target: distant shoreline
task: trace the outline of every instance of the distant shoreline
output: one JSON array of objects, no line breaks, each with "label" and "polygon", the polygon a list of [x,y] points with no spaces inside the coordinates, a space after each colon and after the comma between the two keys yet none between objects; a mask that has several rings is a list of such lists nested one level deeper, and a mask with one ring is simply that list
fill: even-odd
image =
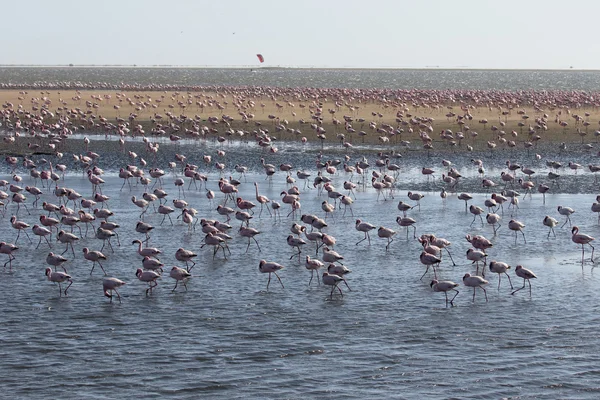
[{"label": "distant shoreline", "polygon": [[165,65],[159,64],[155,65],[117,64],[104,64],[100,65],[92,64],[66,64],[50,65],[28,64],[0,64],[0,68],[102,68],[110,69],[115,68],[140,69],[237,69],[243,70],[247,69],[260,70],[395,70],[418,71],[423,70],[446,71],[513,71],[517,72],[524,71],[530,71],[551,72],[556,71],[595,72],[600,71],[600,69],[556,68],[484,68],[462,66],[458,67],[443,67],[435,66],[413,67],[366,67],[344,66],[338,67],[316,66],[269,66],[247,65],[226,65],[222,66],[198,65]]}]

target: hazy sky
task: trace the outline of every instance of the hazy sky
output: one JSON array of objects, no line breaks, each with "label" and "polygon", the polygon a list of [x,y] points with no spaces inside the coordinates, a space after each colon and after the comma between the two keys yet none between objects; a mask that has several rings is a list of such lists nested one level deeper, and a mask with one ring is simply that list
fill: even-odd
[{"label": "hazy sky", "polygon": [[278,0],[99,0],[4,0],[2,7],[0,64],[88,64],[228,66],[258,66],[257,53],[263,54],[266,66],[363,67],[437,67],[561,69],[565,68],[600,69],[598,22],[600,14],[600,1],[473,0],[300,0],[296,1]]}]

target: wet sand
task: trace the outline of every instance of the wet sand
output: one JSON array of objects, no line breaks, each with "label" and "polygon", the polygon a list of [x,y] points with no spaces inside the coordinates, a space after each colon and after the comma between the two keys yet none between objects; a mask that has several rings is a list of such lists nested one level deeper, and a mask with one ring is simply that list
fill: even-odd
[{"label": "wet sand", "polygon": [[[23,122],[21,129],[14,129],[15,115],[10,120],[12,125],[4,126],[7,134],[17,131],[24,135],[43,129],[25,129],[28,119],[26,114],[39,115],[44,107],[51,113],[44,117],[44,123],[56,122],[60,116],[69,115],[70,122],[67,126],[71,133],[122,135],[168,136],[174,139],[227,139],[258,140],[264,134],[278,140],[338,143],[347,147],[363,144],[402,145],[415,149],[422,148],[428,143],[437,151],[474,149],[499,148],[533,148],[540,143],[595,143],[599,137],[595,133],[599,126],[600,111],[594,106],[578,107],[557,106],[551,102],[534,106],[518,104],[502,107],[503,102],[484,105],[461,101],[437,103],[416,95],[409,101],[367,98],[361,98],[354,93],[344,95],[344,91],[316,99],[301,98],[302,90],[287,93],[283,97],[250,96],[242,89],[229,88],[220,92],[210,90],[194,92],[152,91],[122,92],[93,90],[35,91],[0,90],[0,101],[5,112],[13,110]],[[265,147],[277,146],[268,142]]]}]

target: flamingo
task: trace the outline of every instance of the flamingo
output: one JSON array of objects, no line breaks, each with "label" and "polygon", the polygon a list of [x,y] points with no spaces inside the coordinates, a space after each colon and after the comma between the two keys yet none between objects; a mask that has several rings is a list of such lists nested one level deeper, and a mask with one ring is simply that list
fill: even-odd
[{"label": "flamingo", "polygon": [[301,238],[292,236],[293,235],[289,235],[286,240],[289,246],[297,248],[298,252],[291,255],[289,259],[291,260],[296,254],[299,258],[300,257],[301,251],[301,246],[305,245],[306,241]]},{"label": "flamingo", "polygon": [[409,227],[413,227],[413,237],[416,238],[416,227],[413,225],[416,224],[416,220],[413,219],[409,217],[403,217],[397,216],[396,221],[400,226],[405,227],[406,227],[406,238],[408,241],[408,231]]},{"label": "flamingo", "polygon": [[[471,249],[468,249],[466,253],[467,257],[468,260],[472,261],[472,264],[476,264],[477,272],[479,271],[479,262],[483,260],[484,268],[486,264],[487,254],[482,250],[470,248]],[[485,273],[483,272],[482,276],[485,276]],[[485,271],[485,269],[482,270]]]},{"label": "flamingo", "polygon": [[[197,264],[193,261],[193,258],[197,257],[197,254],[192,252],[193,251],[186,250],[182,248],[178,248],[175,254],[176,261],[177,260],[181,262],[185,262],[187,271],[190,272],[193,267]],[[188,266],[188,262],[192,261],[192,266],[190,267]]]},{"label": "flamingo", "polygon": [[102,227],[98,227],[96,231],[96,238],[102,240],[103,240],[103,245],[100,251],[102,251],[108,241],[109,246],[114,254],[114,250],[110,241],[111,236],[116,236],[116,233],[112,231],[107,229],[103,229]]},{"label": "flamingo", "polygon": [[333,263],[338,262],[343,265],[344,264],[340,261],[344,259],[344,257],[335,251],[330,249],[327,245],[323,248],[322,260],[327,263]]},{"label": "flamingo", "polygon": [[[486,220],[488,224],[492,225],[494,232],[494,236],[497,232],[497,231],[501,226],[500,222],[501,218],[498,214],[492,213],[488,213],[486,217]],[[498,226],[495,225],[497,224]]]},{"label": "flamingo", "polygon": [[524,242],[527,243],[525,237],[523,230],[522,230],[525,226],[526,225],[521,222],[513,219],[509,221],[508,225],[509,229],[514,231],[515,233],[515,245],[517,241],[517,232],[521,232],[523,236]]},{"label": "flamingo", "polygon": [[360,219],[357,219],[355,225],[356,230],[361,231],[359,232],[364,232],[365,236],[363,239],[359,240],[356,244],[357,245],[363,241],[368,239],[369,246],[370,244],[370,240],[369,231],[377,228],[373,225],[369,223],[361,221]]},{"label": "flamingo", "polygon": [[569,223],[569,225],[572,226],[570,215],[574,213],[576,211],[569,207],[564,207],[559,205],[557,208],[557,209],[559,213],[560,214],[566,217],[566,218],[565,222],[561,225],[561,229],[568,221]]},{"label": "flamingo", "polygon": [[322,277],[322,281],[324,285],[327,285],[332,287],[330,295],[330,299],[332,299],[333,293],[336,287],[343,298],[343,294],[342,289],[338,286],[340,282],[345,282],[344,278],[334,274],[330,274],[329,272],[323,272]]},{"label": "flamingo", "polygon": [[593,263],[594,247],[591,243],[594,239],[594,238],[588,235],[581,233],[579,233],[579,229],[577,226],[573,226],[572,229],[572,241],[577,244],[581,244],[582,248],[582,265],[584,261],[584,245],[587,244],[592,248],[592,250],[591,260]]},{"label": "flamingo", "polygon": [[13,228],[18,230],[18,234],[15,240],[15,244],[17,243],[20,235],[20,232],[23,231],[29,240],[30,244],[32,241],[27,232],[26,229],[30,227],[30,225],[22,221],[18,221],[16,216],[12,216],[10,220],[10,222]]},{"label": "flamingo", "polygon": [[407,195],[408,195],[409,199],[410,199],[417,202],[417,205],[420,212],[420,201],[424,196],[423,194],[416,192],[411,192],[409,191]]},{"label": "flamingo", "polygon": [[524,288],[525,288],[527,282],[529,284],[529,288],[530,296],[531,298],[531,284],[530,280],[538,277],[530,270],[525,268],[520,265],[517,265],[515,271],[516,275],[519,277],[523,278],[523,285],[522,287],[515,290],[510,294],[513,295],[520,290]]},{"label": "flamingo", "polygon": [[430,265],[433,269],[434,273],[434,276],[437,280],[437,273],[435,267],[436,263],[439,267],[440,262],[441,264],[441,259],[439,258],[435,255],[423,251],[420,255],[420,262],[426,266],[426,270],[422,276],[421,276],[420,280],[422,280],[429,270]]},{"label": "flamingo", "polygon": [[58,283],[59,289],[59,297],[62,297],[63,292],[60,284],[66,281],[70,282],[68,286],[65,288],[64,292],[65,296],[68,296],[67,292],[69,288],[73,283],[71,276],[64,272],[54,272],[50,267],[46,267],[45,274],[48,280],[52,282]]},{"label": "flamingo", "polygon": [[12,272],[12,262],[15,258],[15,257],[12,253],[19,249],[16,245],[12,244],[13,243],[0,242],[0,254],[4,254],[8,255],[9,258],[7,262],[5,262],[3,267],[5,268],[7,263],[8,264],[10,265],[10,269]]},{"label": "flamingo", "polygon": [[268,290],[271,278],[271,273],[275,274],[281,285],[283,289],[285,287],[284,286],[277,272],[278,271],[284,268],[284,266],[275,262],[268,262],[265,260],[260,260],[259,265],[259,271],[262,273],[268,273],[269,277],[267,285],[267,290]]},{"label": "flamingo", "polygon": [[486,302],[488,301],[487,293],[485,288],[482,286],[488,284],[489,282],[483,278],[479,276],[472,276],[468,273],[466,273],[463,277],[463,283],[465,286],[472,287],[473,289],[473,303],[475,300],[475,294],[476,288],[479,288],[484,291]]},{"label": "flamingo", "polygon": [[57,235],[57,241],[59,241],[62,243],[66,244],[66,249],[60,254],[63,254],[68,251],[69,247],[71,247],[72,252],[74,257],[74,255],[75,255],[73,246],[73,242],[80,240],[80,238],[75,235],[71,233],[68,233],[62,230],[61,229]]},{"label": "flamingo", "polygon": [[[445,296],[446,304],[446,308],[449,303],[452,305],[454,300],[459,293],[460,292],[454,288],[460,286],[456,283],[451,281],[439,281],[435,279],[431,281],[430,286],[436,292],[444,292]],[[447,294],[450,290],[451,291],[457,292],[449,302]]]},{"label": "flamingo", "polygon": [[513,287],[510,276],[508,275],[507,270],[511,268],[509,265],[503,262],[491,261],[489,264],[489,268],[491,272],[497,273],[499,277],[498,285],[498,289],[500,289],[501,278],[501,274],[504,273],[507,277],[511,286],[511,290]]},{"label": "flamingo", "polygon": [[324,267],[324,263],[317,259],[314,259],[307,255],[305,265],[306,269],[311,271],[311,277],[309,281],[309,287],[311,283],[313,278],[314,272],[317,271],[317,280],[319,284],[319,277],[318,270],[323,267]]},{"label": "flamingo", "polygon": [[474,216],[473,220],[471,223],[471,227],[475,221],[476,217],[479,216],[481,221],[482,227],[483,225],[483,219],[481,215],[482,214],[484,213],[484,210],[480,207],[472,204],[472,205],[469,206],[469,210]]},{"label": "flamingo", "polygon": [[467,212],[468,206],[468,201],[472,200],[473,196],[468,193],[460,193],[457,198],[460,200],[466,201],[465,202],[465,212]]},{"label": "flamingo", "polygon": [[544,225],[550,228],[550,229],[547,236],[549,239],[550,233],[554,233],[554,237],[556,237],[555,230],[554,232],[554,227],[558,225],[558,221],[554,218],[546,215],[543,221],[543,225]]},{"label": "flamingo", "polygon": [[239,232],[242,237],[244,237],[248,238],[248,243],[246,251],[247,252],[249,248],[251,239],[254,240],[257,245],[259,252],[261,251],[260,246],[257,241],[255,237],[257,235],[261,233],[261,232],[253,228],[240,226],[242,227],[239,228]]},{"label": "flamingo", "polygon": [[150,270],[143,271],[140,267],[136,271],[136,277],[141,281],[147,283],[149,287],[146,290],[146,296],[149,292],[152,293],[152,289],[156,287],[159,284],[155,281],[161,276],[157,272]]},{"label": "flamingo", "polygon": [[386,250],[387,253],[390,243],[394,241],[393,236],[397,233],[394,230],[380,226],[377,231],[378,237],[387,239]]},{"label": "flamingo", "polygon": [[121,302],[121,297],[117,289],[118,288],[126,284],[126,282],[113,277],[105,277],[103,280],[103,292],[105,296],[109,298],[112,304],[112,297],[113,297],[112,293],[113,291],[117,294],[119,302]]},{"label": "flamingo", "polygon": [[[261,205],[261,208],[259,214],[259,219],[261,215],[263,210],[264,205],[270,202],[270,200],[267,196],[261,195],[259,194],[258,183],[254,181],[255,190],[255,194],[257,202]],[[272,214],[269,208],[270,207],[266,207],[267,210],[272,217]]]},{"label": "flamingo", "polygon": [[99,251],[89,250],[86,246],[83,250],[84,257],[85,259],[93,262],[92,268],[90,272],[91,276],[94,269],[96,263],[98,263],[105,275],[107,275],[100,261],[101,260],[107,260],[107,258],[104,254]]},{"label": "flamingo", "polygon": [[[434,234],[425,234],[420,237],[422,238],[426,238],[429,244],[430,244],[439,248],[440,249],[445,249],[447,252],[454,266],[456,266],[455,262],[454,262],[451,254],[448,249],[448,248],[452,243],[444,238],[440,238],[436,237]],[[441,250],[440,252],[440,260],[441,258]]]},{"label": "flamingo", "polygon": [[187,291],[187,287],[186,282],[192,275],[190,274],[188,270],[175,266],[173,266],[169,274],[171,278],[175,279],[176,283],[175,287],[171,291],[174,292],[178,284],[180,280],[184,286],[186,291]]},{"label": "flamingo", "polygon": [[142,245],[142,241],[141,241],[137,239],[132,241],[132,244],[138,244],[138,249],[137,251],[140,256],[144,257],[148,256],[157,258],[158,260],[157,256],[162,253],[158,248],[147,247],[143,248]]},{"label": "flamingo", "polygon": [[43,237],[46,241],[49,247],[52,248],[51,244],[46,236],[50,235],[51,237],[51,232],[49,229],[40,226],[36,224],[32,227],[33,234],[39,236],[39,241],[37,247],[36,245],[36,250],[40,245]]}]

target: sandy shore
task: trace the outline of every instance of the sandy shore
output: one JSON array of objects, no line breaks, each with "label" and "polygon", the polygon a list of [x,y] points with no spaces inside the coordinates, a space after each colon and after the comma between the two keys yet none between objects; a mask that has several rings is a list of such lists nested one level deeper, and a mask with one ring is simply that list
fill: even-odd
[{"label": "sandy shore", "polygon": [[[26,136],[25,126],[29,119],[27,115],[39,115],[44,108],[49,111],[43,119],[46,124],[55,123],[60,116],[69,116],[71,133],[125,134],[173,136],[174,141],[178,138],[243,138],[256,141],[262,136],[259,130],[268,131],[268,135],[280,140],[338,142],[349,147],[357,144],[406,145],[409,141],[412,148],[422,148],[429,143],[435,150],[497,147],[534,148],[539,143],[564,143],[595,144],[599,136],[594,134],[599,127],[600,111],[594,107],[559,107],[554,104],[532,106],[516,104],[505,108],[498,104],[477,105],[464,101],[460,102],[406,101],[383,99],[363,98],[353,95],[334,95],[317,99],[301,98],[301,94],[292,93],[280,98],[268,95],[251,97],[246,92],[231,90],[227,92],[206,91],[198,92],[177,92],[155,91],[121,92],[92,90],[72,91],[30,91],[7,90],[0,91],[0,101],[3,105],[3,112],[13,112],[3,126],[5,134],[12,135],[18,117],[22,121],[20,133]],[[26,130],[30,133],[43,130],[39,127]],[[264,144],[276,147],[275,142]]]}]

